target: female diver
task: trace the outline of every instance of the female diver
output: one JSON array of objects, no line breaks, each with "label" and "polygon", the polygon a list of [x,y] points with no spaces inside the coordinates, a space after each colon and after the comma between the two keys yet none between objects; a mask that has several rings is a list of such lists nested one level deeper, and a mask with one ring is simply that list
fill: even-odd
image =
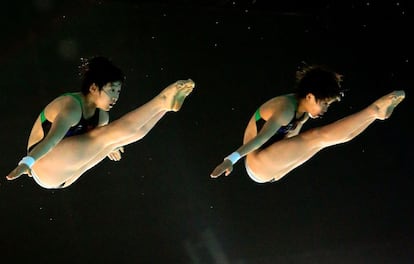
[{"label": "female diver", "polygon": [[28,174],[41,186],[48,189],[64,188],[69,186],[73,183],[85,172],[108,156],[111,160],[119,160],[123,151],[123,146],[137,141],[144,137],[168,111],[179,111],[185,99],[192,91],[195,85],[192,80],[180,80],[166,87],[162,92],[140,107],[126,114],[113,122],[109,123],[108,111],[117,103],[125,77],[121,70],[105,57],[96,57],[89,60],[84,60],[80,67],[82,78],[83,76],[81,92],[64,94],[51,101],[38,116],[31,131],[28,142],[27,155],[18,163],[17,167],[5,177],[9,180],[13,180],[24,174]]},{"label": "female diver", "polygon": [[332,123],[318,128],[314,128],[300,133],[302,126],[308,119],[321,117],[328,109],[331,104],[340,100],[343,95],[341,88],[341,80],[342,76],[322,66],[313,65],[297,71],[297,93],[282,95],[271,99],[260,106],[250,119],[244,134],[243,145],[224,159],[213,171],[210,176],[215,179],[224,173],[227,177],[231,173],[233,166],[240,158],[245,157],[245,170],[252,180],[258,183],[264,183],[273,182],[282,178],[292,170],[304,163],[318,152],[324,148],[349,141],[362,132],[377,119],[383,120],[389,117],[394,109],[405,97],[404,91],[394,91],[380,98],[363,110]]}]

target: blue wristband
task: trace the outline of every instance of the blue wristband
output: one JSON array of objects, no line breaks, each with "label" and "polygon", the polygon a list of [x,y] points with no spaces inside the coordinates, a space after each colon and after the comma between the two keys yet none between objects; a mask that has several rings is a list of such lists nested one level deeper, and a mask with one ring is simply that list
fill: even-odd
[{"label": "blue wristband", "polygon": [[23,157],[21,161],[18,163],[19,164],[17,165],[24,164],[30,168],[32,167],[35,162],[35,159],[34,158],[29,156],[24,156],[26,157]]},{"label": "blue wristband", "polygon": [[234,152],[232,153],[224,159],[227,159],[231,161],[233,165],[234,164],[241,158],[241,156],[238,152]]}]

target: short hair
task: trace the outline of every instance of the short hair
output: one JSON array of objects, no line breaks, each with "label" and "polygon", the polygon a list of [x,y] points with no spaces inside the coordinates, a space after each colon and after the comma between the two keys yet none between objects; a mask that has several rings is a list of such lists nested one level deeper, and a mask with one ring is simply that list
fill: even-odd
[{"label": "short hair", "polygon": [[97,56],[89,59],[85,58],[81,58],[81,63],[79,67],[79,74],[81,78],[81,90],[84,95],[89,94],[89,89],[92,84],[95,84],[100,90],[108,83],[119,81],[123,83],[125,80],[125,76],[121,69],[114,65],[111,60],[105,57]]},{"label": "short hair", "polygon": [[343,76],[331,70],[324,66],[320,65],[309,65],[311,66],[306,66],[296,72],[296,93],[299,98],[303,98],[310,93],[314,95],[317,100],[336,98],[339,100],[344,96],[344,90],[341,88],[341,84]]}]

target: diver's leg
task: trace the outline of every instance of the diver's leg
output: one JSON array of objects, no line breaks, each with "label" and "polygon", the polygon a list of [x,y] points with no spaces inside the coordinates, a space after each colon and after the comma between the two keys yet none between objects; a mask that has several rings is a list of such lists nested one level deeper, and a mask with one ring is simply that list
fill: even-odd
[{"label": "diver's leg", "polygon": [[[88,170],[107,157],[108,154],[118,147],[109,147],[103,150],[87,163],[79,169],[77,173],[72,177],[66,181],[63,187],[68,187],[80,177],[84,172]],[[129,138],[127,138],[123,141],[119,142],[120,143],[116,145],[124,146],[131,143],[131,142],[135,142],[139,140],[145,136],[166,113],[166,111],[162,111],[156,115],[143,126],[141,128],[139,132]]]},{"label": "diver's leg", "polygon": [[403,91],[396,91],[382,97],[366,108],[356,113],[324,126],[318,128],[314,128],[299,134],[296,136],[278,141],[265,149],[248,156],[246,160],[250,169],[260,178],[266,181],[273,179],[279,179],[288,173],[288,172],[304,163],[322,149],[334,145],[346,142],[363,132],[369,125],[377,119],[385,119],[389,117],[396,106],[404,99],[405,95]]},{"label": "diver's leg", "polygon": [[193,90],[194,84],[191,80],[183,83],[176,82],[165,89],[161,94],[142,106],[128,113],[122,117],[107,125],[96,128],[85,134],[64,139],[47,154],[36,162],[33,167],[40,179],[45,183],[52,186],[56,186],[72,178],[77,178],[88,169],[92,167],[107,156],[113,149],[137,141],[154,126],[167,111],[178,111],[180,108],[185,98]]},{"label": "diver's leg", "polygon": [[192,91],[194,87],[194,83],[191,79],[184,81],[178,81],[165,89],[156,97],[149,102],[138,108],[128,113],[120,118],[105,126],[105,131],[97,130],[96,133],[92,132],[91,136],[95,136],[106,138],[107,142],[110,144],[123,141],[128,138],[132,139],[130,143],[134,142],[144,136],[167,111],[178,111],[181,107],[185,99]]}]

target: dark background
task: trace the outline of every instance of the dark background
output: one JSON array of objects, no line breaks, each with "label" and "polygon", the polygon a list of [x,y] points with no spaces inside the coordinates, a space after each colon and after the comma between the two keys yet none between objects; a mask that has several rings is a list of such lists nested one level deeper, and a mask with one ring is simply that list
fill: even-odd
[{"label": "dark background", "polygon": [[[298,263],[412,263],[414,259],[413,246],[413,169],[409,164],[411,109],[412,59],[409,55],[411,28],[408,1],[342,1],[228,1],[224,0],[206,1],[76,1],[35,0],[1,3],[0,94],[2,120],[0,168],[4,176],[0,179],[0,263],[24,261],[39,263]],[[192,78],[196,83],[196,88],[179,113],[168,114],[142,141],[128,146],[121,162],[102,161],[67,189],[54,191],[43,189],[27,176],[8,183],[4,178],[25,153],[27,138],[35,118],[49,101],[63,92],[79,90],[77,68],[80,58],[101,55],[112,58],[128,75],[118,104],[110,113],[114,119],[146,102],[177,79]],[[276,183],[264,185],[253,183],[246,174],[242,162],[238,163],[229,177],[210,179],[209,174],[222,159],[240,146],[247,121],[259,105],[274,96],[293,91],[294,73],[302,61],[327,65],[345,75],[343,87],[349,90],[341,103],[333,105],[323,119],[309,122],[304,129],[325,124],[361,109],[377,98],[395,89],[404,89],[408,95],[389,120],[375,122],[353,141],[326,149]]]}]

